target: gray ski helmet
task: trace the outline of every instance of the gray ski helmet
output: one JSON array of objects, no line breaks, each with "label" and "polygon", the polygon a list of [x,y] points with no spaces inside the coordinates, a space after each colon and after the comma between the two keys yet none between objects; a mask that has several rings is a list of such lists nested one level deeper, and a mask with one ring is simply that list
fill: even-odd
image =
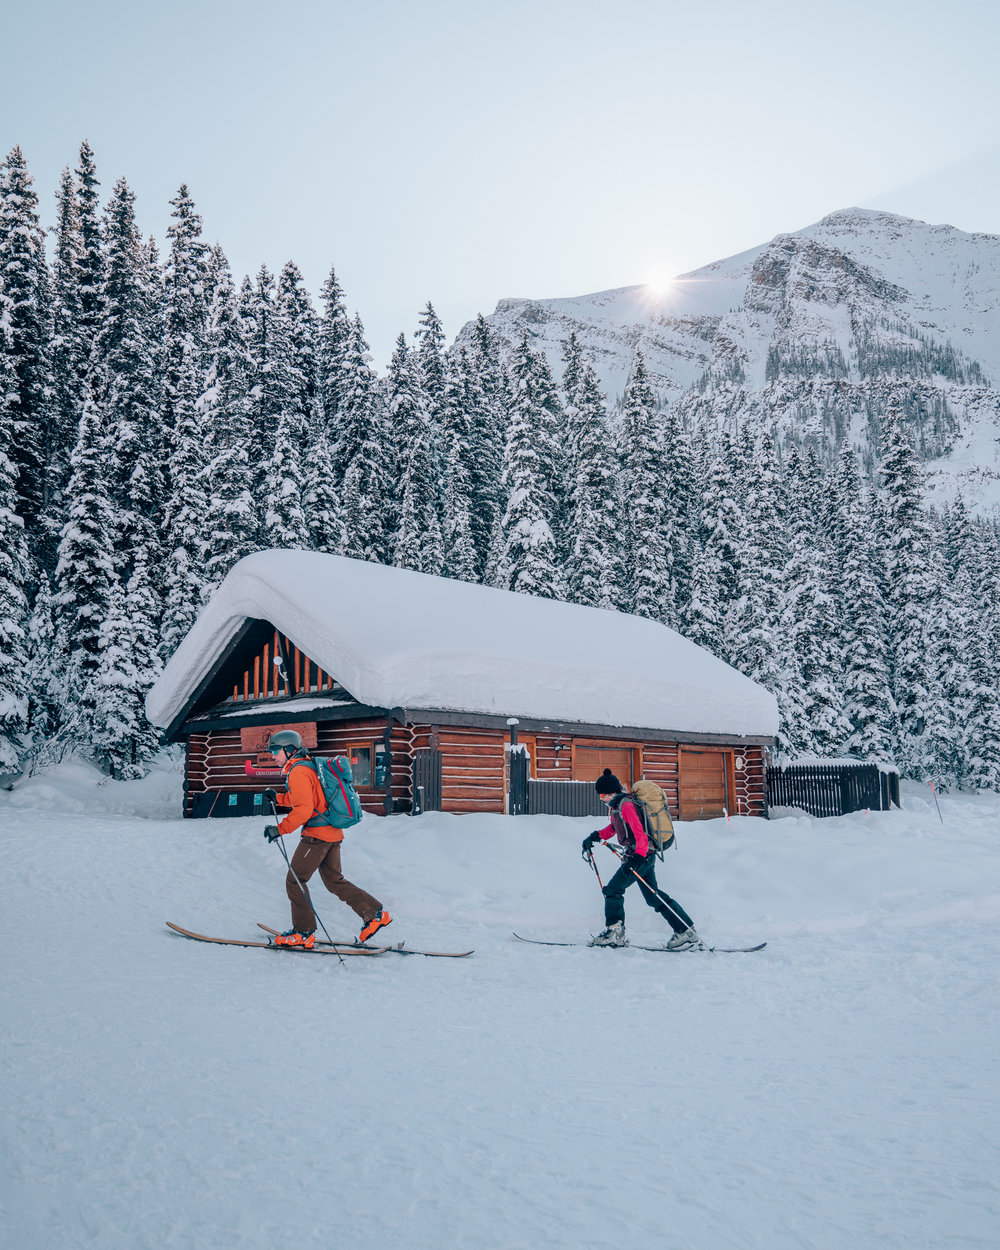
[{"label": "gray ski helmet", "polygon": [[292,730],[281,730],[271,735],[268,744],[268,750],[273,753],[282,748],[286,749],[290,754],[302,748],[302,738],[298,733]]}]

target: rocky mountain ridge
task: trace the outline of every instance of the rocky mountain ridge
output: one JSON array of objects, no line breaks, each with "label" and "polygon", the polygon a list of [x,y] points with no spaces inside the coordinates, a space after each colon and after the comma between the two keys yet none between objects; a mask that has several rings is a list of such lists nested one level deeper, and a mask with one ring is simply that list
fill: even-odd
[{"label": "rocky mountain ridge", "polygon": [[573,331],[590,355],[611,403],[622,395],[636,350],[640,348],[662,403],[677,406],[686,426],[741,429],[748,420],[769,426],[780,446],[813,446],[829,461],[847,435],[873,465],[887,411],[902,407],[926,466],[930,502],[942,503],[960,493],[975,511],[1000,517],[1000,236],[968,233],[883,212],[851,208],[831,214],[814,225],[679,277],[663,295],[639,285],[566,299],[506,299],[486,321],[511,347],[526,333],[560,376],[563,344]]}]

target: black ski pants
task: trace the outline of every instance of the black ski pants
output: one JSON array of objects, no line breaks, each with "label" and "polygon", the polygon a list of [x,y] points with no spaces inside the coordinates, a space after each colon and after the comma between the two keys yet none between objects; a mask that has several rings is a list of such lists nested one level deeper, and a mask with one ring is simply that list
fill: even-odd
[{"label": "black ski pants", "polygon": [[627,888],[634,884],[638,884],[645,902],[664,918],[675,933],[680,933],[693,926],[693,922],[681,905],[657,888],[655,873],[656,855],[655,851],[644,858],[632,857],[620,867],[603,888],[605,903],[605,924],[609,926],[625,919],[624,895]]}]

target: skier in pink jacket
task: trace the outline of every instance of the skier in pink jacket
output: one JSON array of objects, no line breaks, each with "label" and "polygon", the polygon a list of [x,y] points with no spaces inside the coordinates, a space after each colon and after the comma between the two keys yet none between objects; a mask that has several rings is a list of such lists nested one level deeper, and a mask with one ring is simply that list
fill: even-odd
[{"label": "skier in pink jacket", "polygon": [[632,798],[624,790],[620,780],[607,768],[595,783],[595,790],[609,805],[611,822],[602,829],[589,834],[583,841],[583,854],[589,858],[596,843],[615,836],[624,850],[621,867],[603,888],[605,903],[605,929],[591,940],[591,945],[624,946],[628,944],[624,923],[624,895],[627,888],[638,880],[644,900],[667,921],[674,933],[666,945],[669,950],[681,950],[702,945],[691,920],[680,904],[658,889],[655,876],[655,849],[649,842],[641,816]]}]

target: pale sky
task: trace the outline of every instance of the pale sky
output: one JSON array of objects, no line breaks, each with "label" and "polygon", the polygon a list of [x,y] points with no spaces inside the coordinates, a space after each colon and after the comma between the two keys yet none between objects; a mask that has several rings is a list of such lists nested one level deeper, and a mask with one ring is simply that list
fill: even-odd
[{"label": "pale sky", "polygon": [[163,242],[173,194],[187,182],[211,242],[221,242],[237,277],[295,259],[315,300],[332,263],[352,311],[360,311],[377,366],[384,367],[399,331],[411,334],[428,299],[442,317],[449,340],[478,312],[490,313],[500,297],[568,297],[680,273],[767,241],[850,205],[878,208],[970,230],[1000,233],[1000,6],[983,0],[851,0],[837,4],[676,0],[499,0],[486,7],[458,0],[289,0],[280,6],[255,0],[206,0],[140,4],[133,0],[25,0],[0,12],[0,155],[21,144],[50,226],[60,171],[75,164],[82,138],[94,147],[104,196],[123,173],[136,193],[140,226]]}]

